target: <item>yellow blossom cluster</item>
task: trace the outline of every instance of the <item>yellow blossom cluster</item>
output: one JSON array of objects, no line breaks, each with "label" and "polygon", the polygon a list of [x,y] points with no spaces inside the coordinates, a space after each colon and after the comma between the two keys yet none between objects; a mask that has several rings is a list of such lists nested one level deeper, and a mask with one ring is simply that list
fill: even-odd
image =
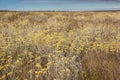
[{"label": "yellow blossom cluster", "polygon": [[120,80],[120,24],[120,12],[6,12],[2,11],[4,12],[0,12],[0,80]]}]

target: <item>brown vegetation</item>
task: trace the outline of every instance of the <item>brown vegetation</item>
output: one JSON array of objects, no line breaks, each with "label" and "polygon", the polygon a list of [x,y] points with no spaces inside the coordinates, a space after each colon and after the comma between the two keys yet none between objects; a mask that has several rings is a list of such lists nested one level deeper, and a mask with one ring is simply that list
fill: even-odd
[{"label": "brown vegetation", "polygon": [[0,12],[0,80],[120,80],[120,13],[119,11],[117,12]]}]

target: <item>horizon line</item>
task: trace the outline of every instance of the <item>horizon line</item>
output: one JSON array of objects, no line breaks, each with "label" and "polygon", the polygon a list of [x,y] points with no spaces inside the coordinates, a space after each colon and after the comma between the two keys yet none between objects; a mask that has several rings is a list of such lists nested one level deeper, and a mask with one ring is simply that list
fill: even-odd
[{"label": "horizon line", "polygon": [[113,11],[120,11],[120,9],[111,9],[109,10],[0,10],[0,12],[5,12],[3,11],[8,12],[6,11],[11,12],[15,12],[13,11],[18,12],[99,12],[106,11],[104,12],[108,11],[106,12]]}]

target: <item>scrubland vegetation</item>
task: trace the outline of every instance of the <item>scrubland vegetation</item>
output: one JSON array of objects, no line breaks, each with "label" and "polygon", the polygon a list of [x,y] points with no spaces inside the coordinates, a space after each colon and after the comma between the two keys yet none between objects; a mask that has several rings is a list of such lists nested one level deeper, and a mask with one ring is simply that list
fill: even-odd
[{"label": "scrubland vegetation", "polygon": [[120,80],[120,12],[0,12],[0,80]]}]

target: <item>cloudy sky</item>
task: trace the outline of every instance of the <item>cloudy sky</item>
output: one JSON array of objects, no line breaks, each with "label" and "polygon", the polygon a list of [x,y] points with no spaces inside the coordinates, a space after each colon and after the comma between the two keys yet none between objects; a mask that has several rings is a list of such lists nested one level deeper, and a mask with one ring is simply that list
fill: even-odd
[{"label": "cloudy sky", "polygon": [[0,0],[0,10],[59,10],[63,11],[66,10],[64,11],[70,10],[71,12],[71,10],[75,11],[80,10],[120,10],[120,0]]}]

